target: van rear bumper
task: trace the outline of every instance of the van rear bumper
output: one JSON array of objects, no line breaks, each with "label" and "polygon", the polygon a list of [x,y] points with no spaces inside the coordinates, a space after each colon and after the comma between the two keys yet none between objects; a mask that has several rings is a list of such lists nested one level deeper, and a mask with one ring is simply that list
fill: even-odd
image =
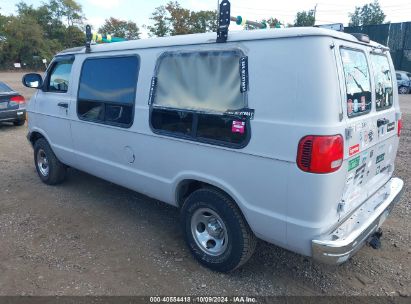
[{"label": "van rear bumper", "polygon": [[404,182],[398,178],[392,178],[342,223],[330,233],[321,236],[316,239],[312,240],[312,254],[314,259],[323,263],[336,265],[345,262],[359,250],[374,232],[381,226],[401,197]]}]

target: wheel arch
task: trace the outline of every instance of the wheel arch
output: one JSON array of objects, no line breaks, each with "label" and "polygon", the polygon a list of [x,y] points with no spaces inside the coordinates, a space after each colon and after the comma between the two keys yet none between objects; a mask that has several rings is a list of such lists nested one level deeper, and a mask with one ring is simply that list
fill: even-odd
[{"label": "wheel arch", "polygon": [[38,139],[43,138],[50,144],[50,142],[46,135],[40,130],[35,129],[35,130],[30,131],[27,137],[33,147],[35,143]]},{"label": "wheel arch", "polygon": [[179,209],[183,206],[184,202],[189,195],[195,191],[202,188],[212,188],[217,190],[228,196],[233,202],[235,204],[246,221],[249,225],[246,212],[244,212],[245,207],[243,203],[243,199],[241,197],[233,188],[222,181],[216,178],[212,178],[203,176],[193,175],[189,174],[179,178],[175,184],[175,190],[174,194],[176,205]]}]

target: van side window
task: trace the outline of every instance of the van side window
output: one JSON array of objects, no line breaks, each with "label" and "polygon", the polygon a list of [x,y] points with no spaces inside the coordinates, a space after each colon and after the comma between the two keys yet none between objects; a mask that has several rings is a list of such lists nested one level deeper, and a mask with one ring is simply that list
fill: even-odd
[{"label": "van side window", "polygon": [[371,109],[371,87],[369,71],[365,53],[361,51],[344,48],[340,48],[346,85],[346,93],[347,111],[348,117],[353,117],[368,113]]},{"label": "van side window", "polygon": [[139,58],[136,56],[119,56],[117,57],[89,58],[84,61],[80,78],[77,107],[77,112],[80,119],[100,123],[124,127],[130,127],[133,121],[136,90],[139,68]]},{"label": "van side window", "polygon": [[385,109],[391,107],[393,103],[393,89],[392,76],[387,56],[380,54],[372,54],[370,55],[373,70],[373,74],[375,86],[376,104],[376,109],[379,110]]},{"label": "van side window", "polygon": [[154,132],[172,136],[182,137],[193,140],[237,148],[242,147],[246,144],[249,138],[250,128],[248,119],[231,116],[226,111],[238,110],[247,108],[246,92],[240,89],[242,83],[240,75],[240,59],[244,57],[239,50],[215,50],[213,51],[172,52],[163,53],[158,60],[154,77],[151,95],[151,126]]},{"label": "van side window", "polygon": [[48,78],[47,89],[48,92],[65,93],[68,91],[70,77],[72,65],[74,60],[69,58],[68,60],[64,60],[56,62],[53,66]]}]

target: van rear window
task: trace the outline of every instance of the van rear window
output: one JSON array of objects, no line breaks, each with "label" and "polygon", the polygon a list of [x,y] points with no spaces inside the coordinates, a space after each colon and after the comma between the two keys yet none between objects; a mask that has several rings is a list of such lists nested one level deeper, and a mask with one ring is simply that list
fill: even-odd
[{"label": "van rear window", "polygon": [[391,107],[393,103],[393,89],[392,76],[387,56],[380,54],[372,54],[370,56],[373,69],[373,74],[375,86],[376,103],[376,107],[377,111],[380,110]]},{"label": "van rear window", "polygon": [[364,52],[345,48],[341,48],[341,54],[345,78],[346,88],[347,116],[350,117],[358,116],[367,113],[371,110],[371,87],[369,71],[367,61]]}]

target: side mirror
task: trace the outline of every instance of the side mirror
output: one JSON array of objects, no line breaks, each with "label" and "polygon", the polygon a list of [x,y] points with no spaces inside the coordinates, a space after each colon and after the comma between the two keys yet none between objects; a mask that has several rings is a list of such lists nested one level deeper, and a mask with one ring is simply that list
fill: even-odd
[{"label": "side mirror", "polygon": [[34,73],[28,73],[30,74],[25,74],[22,79],[22,81],[23,85],[29,88],[34,88],[38,89],[42,87],[43,83],[42,77],[40,74]]}]

